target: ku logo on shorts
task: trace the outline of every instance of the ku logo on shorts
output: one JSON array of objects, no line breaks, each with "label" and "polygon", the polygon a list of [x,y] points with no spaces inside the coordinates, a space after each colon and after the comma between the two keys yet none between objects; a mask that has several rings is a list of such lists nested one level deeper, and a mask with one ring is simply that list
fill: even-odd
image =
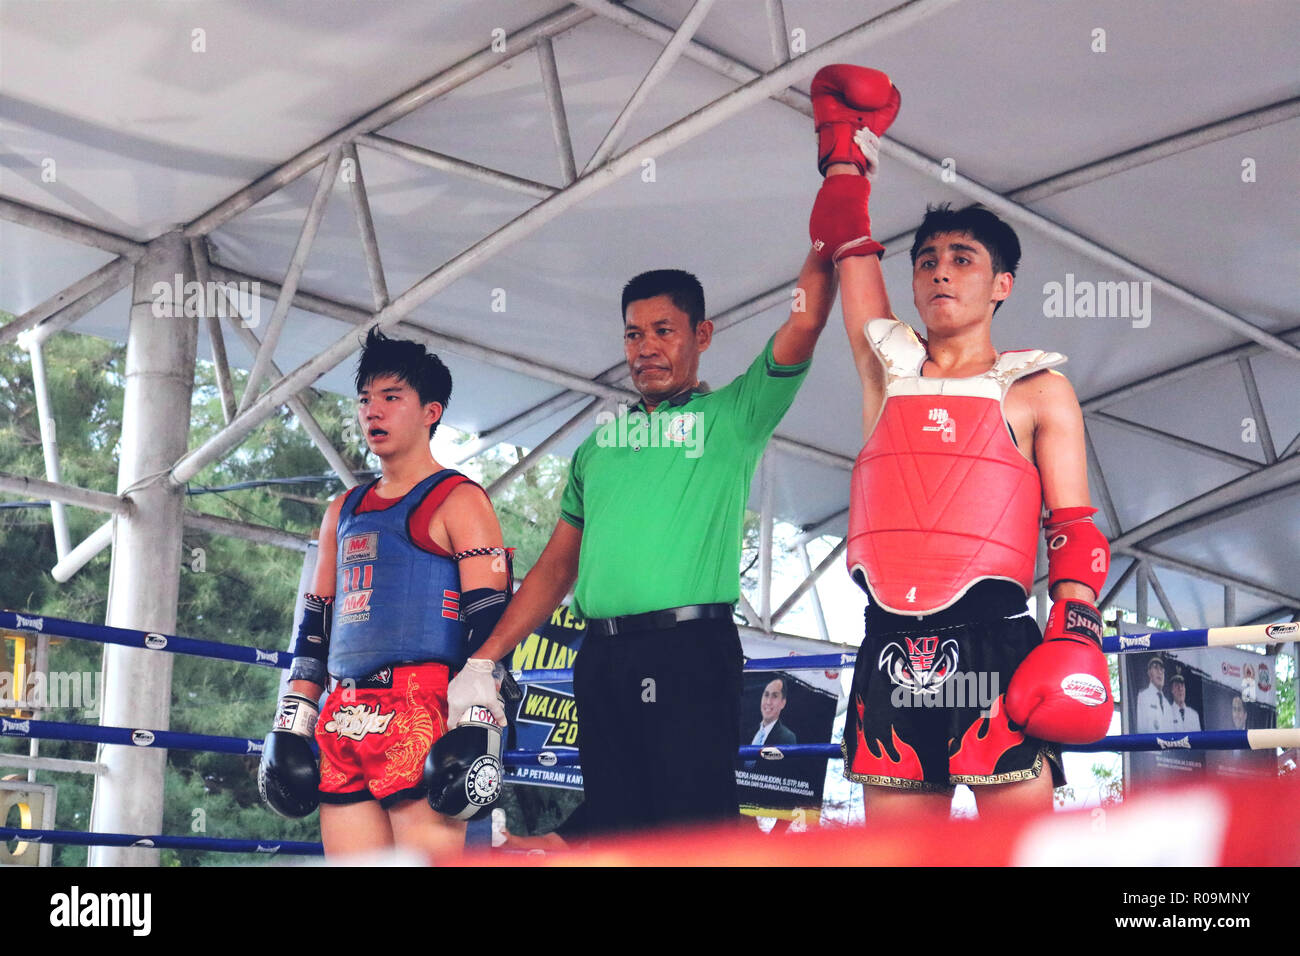
[{"label": "ku logo on shorts", "polygon": [[887,675],[894,684],[910,689],[915,694],[934,692],[956,671],[958,659],[958,646],[955,640],[949,639],[940,644],[937,635],[917,638],[905,637],[906,650],[897,642],[890,642],[883,648],[876,666]]}]

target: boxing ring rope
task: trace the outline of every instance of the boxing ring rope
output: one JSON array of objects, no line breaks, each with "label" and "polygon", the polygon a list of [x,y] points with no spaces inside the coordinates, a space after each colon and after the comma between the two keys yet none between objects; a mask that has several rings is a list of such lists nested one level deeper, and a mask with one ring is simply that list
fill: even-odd
[{"label": "boxing ring rope", "polygon": [[[0,629],[45,633],[55,636],[205,657],[286,669],[291,665],[292,656],[286,652],[228,644],[150,631],[91,624],[44,615],[32,615],[0,610]],[[1264,625],[1189,629],[1106,636],[1101,642],[1104,653],[1294,642],[1300,640],[1300,623],[1289,622]],[[779,658],[756,658],[745,662],[744,671],[838,670],[854,666],[856,651],[837,654],[803,655]],[[558,683],[572,681],[572,668],[552,669],[515,670],[513,675],[521,683]]]},{"label": "boxing ring rope", "polygon": [[[0,610],[0,628],[287,669],[292,661],[288,653],[147,631],[90,624],[61,618]],[[261,754],[264,741],[256,739],[137,728],[111,727],[41,720],[0,718],[0,736],[64,740],[102,744],[214,752],[244,756]],[[276,854],[321,855],[321,844],[307,842],[43,830],[0,827],[0,840],[40,841],[73,845],[142,846],[167,849]],[[1092,744],[1061,746],[1068,752],[1126,752],[1174,750],[1265,750],[1300,746],[1300,728],[1193,732],[1185,734],[1136,734],[1109,736]],[[1104,637],[1103,650],[1108,653],[1300,641],[1300,623],[1193,629]],[[745,671],[839,670],[854,665],[857,653],[848,653],[750,659],[745,665]],[[839,759],[843,755],[839,744],[819,743],[781,746],[743,746],[738,749],[738,760],[775,762],[784,759]],[[502,755],[506,766],[579,766],[578,750],[510,751]],[[572,669],[534,669],[514,672],[521,683],[558,683],[572,680]]]},{"label": "boxing ring rope", "polygon": [[262,841],[245,839],[129,834],[59,830],[24,829],[0,826],[0,841],[16,840],[20,841],[83,846],[98,846],[143,847],[159,849],[194,850],[252,853],[264,855],[323,855],[322,844],[302,841]]},{"label": "boxing ring rope", "polygon": [[[139,630],[92,624],[49,616],[0,610],[0,629],[19,631],[160,651],[287,669],[293,660],[288,653]],[[149,729],[110,727],[43,720],[0,717],[0,736],[51,739],[67,741],[225,753],[244,756],[261,754],[263,740]],[[320,843],[296,841],[218,838],[210,837],[106,833],[0,827],[0,841],[38,842],[86,846],[112,846],[259,854],[323,855]]]},{"label": "boxing ring rope", "polygon": [[[1284,643],[1300,640],[1300,623],[1291,622],[1265,625],[1185,629],[1103,637],[1102,652],[1110,654],[1155,650]],[[746,661],[743,669],[747,672],[815,670],[838,670],[852,667],[857,660],[855,651],[836,654],[804,655],[780,658],[757,658]],[[523,670],[514,672],[518,683],[558,683],[572,681],[572,668]]]},{"label": "boxing ring rope", "polygon": [[[1089,745],[1059,745],[1061,750],[1067,752],[1122,752],[1161,751],[1177,749],[1210,750],[1267,750],[1300,746],[1300,729],[1285,729],[1261,730],[1202,731],[1178,735],[1168,734],[1134,734],[1109,736]],[[833,743],[819,743],[778,746],[741,746],[737,758],[748,761],[760,759],[774,761],[789,758],[805,758],[838,759],[843,756],[840,745]],[[516,750],[505,753],[503,762],[511,766],[578,766],[577,750],[549,750],[537,752]]]},{"label": "boxing ring rope", "polygon": [[170,652],[284,669],[291,667],[292,656],[286,652],[234,645],[149,631],[92,624],[44,615],[28,615],[0,609],[0,629],[23,631],[152,650],[166,650]]}]

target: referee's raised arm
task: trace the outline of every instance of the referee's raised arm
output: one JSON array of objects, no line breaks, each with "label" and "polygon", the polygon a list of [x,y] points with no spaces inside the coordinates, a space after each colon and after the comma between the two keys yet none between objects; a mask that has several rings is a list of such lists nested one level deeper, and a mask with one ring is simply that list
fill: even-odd
[{"label": "referee's raised arm", "polygon": [[786,366],[798,365],[810,360],[819,337],[826,325],[837,291],[837,276],[834,264],[810,252],[801,269],[790,315],[786,322],[775,334],[772,351],[775,364]]}]

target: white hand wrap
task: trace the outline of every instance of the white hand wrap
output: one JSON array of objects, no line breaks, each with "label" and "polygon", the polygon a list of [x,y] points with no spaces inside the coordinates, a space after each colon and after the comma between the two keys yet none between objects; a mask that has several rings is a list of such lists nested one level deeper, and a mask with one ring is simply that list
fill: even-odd
[{"label": "white hand wrap", "polygon": [[870,180],[874,178],[879,169],[880,138],[868,128],[864,126],[854,134],[854,141],[862,151],[867,168],[865,172],[866,177]]},{"label": "white hand wrap", "polygon": [[496,662],[484,659],[469,658],[464,667],[448,685],[448,707],[449,727],[457,727],[468,710],[476,705],[487,708],[503,728],[507,724],[503,704],[499,696],[499,686],[494,674]]}]

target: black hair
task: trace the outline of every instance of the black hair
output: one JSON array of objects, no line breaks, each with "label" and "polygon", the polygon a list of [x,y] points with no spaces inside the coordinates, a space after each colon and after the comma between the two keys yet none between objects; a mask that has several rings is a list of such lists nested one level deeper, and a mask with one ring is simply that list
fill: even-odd
[{"label": "black hair", "polygon": [[[1021,259],[1021,246],[1017,235],[1013,228],[984,206],[973,204],[954,211],[947,202],[936,205],[928,205],[924,219],[916,231],[910,254],[914,268],[921,248],[934,236],[946,233],[960,233],[968,235],[985,247],[989,253],[994,274],[1009,273],[1014,277]],[[994,313],[1002,305],[999,301],[994,308]]]},{"label": "black hair", "polygon": [[772,679],[780,682],[782,699],[788,701],[788,680],[786,677],[778,675]]},{"label": "black hair", "polygon": [[701,283],[695,275],[680,269],[663,269],[641,273],[627,282],[622,291],[622,314],[625,323],[629,303],[667,294],[675,307],[688,315],[693,332],[706,317],[704,293]]},{"label": "black hair", "polygon": [[[436,354],[427,351],[424,346],[414,341],[390,338],[374,327],[368,333],[357,366],[355,382],[358,393],[368,386],[377,376],[393,375],[417,391],[421,405],[437,402],[442,405],[445,414],[452,388],[452,379],[449,370]],[[441,417],[429,427],[430,440],[441,420]]]}]

